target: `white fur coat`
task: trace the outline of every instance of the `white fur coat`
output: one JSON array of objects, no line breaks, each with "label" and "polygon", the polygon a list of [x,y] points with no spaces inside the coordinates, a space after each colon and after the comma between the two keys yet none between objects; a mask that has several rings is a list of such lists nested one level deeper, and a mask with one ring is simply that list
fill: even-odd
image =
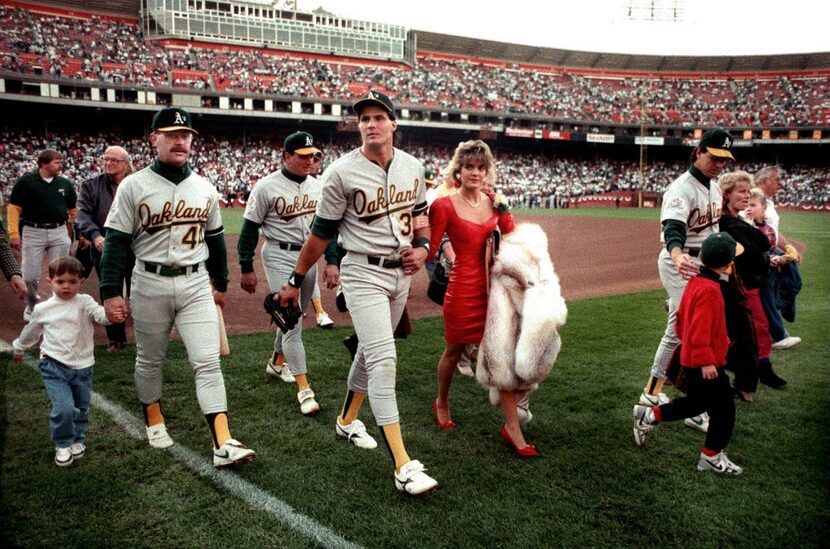
[{"label": "white fur coat", "polygon": [[484,334],[479,350],[476,376],[478,383],[497,389],[531,391],[550,374],[561,346],[558,330],[566,322],[567,308],[561,294],[559,281],[548,253],[548,242],[544,231],[536,224],[523,223],[502,238],[500,250],[491,272],[491,286]]}]

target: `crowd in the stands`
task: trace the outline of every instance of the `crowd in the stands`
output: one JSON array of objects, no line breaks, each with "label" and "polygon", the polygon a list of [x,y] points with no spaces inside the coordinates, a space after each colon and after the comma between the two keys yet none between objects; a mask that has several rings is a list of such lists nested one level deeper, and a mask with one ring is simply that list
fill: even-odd
[{"label": "crowd in the stands", "polygon": [[484,112],[535,114],[558,120],[656,124],[784,127],[830,125],[830,79],[826,76],[750,78],[670,78],[635,76],[598,76],[469,60],[450,60],[420,54],[414,66],[375,65],[368,61],[308,58],[273,50],[170,41],[164,44],[143,39],[138,25],[95,17],[80,19],[34,13],[22,8],[0,6],[0,71],[30,74],[39,73],[53,78],[82,80],[149,88],[180,88],[260,94],[283,97],[347,101],[369,88],[388,92],[398,104]]},{"label": "crowd in the stands", "polygon": [[[642,190],[648,192],[661,192],[685,167],[685,162],[651,162],[646,164],[642,181],[638,162],[602,159],[590,160],[496,151],[497,173],[496,188],[509,197],[515,206],[534,207],[558,207],[578,198],[614,191]],[[29,131],[6,130],[0,130],[0,186],[4,196],[8,195],[15,180],[25,172],[35,170],[35,157],[40,150],[53,147],[65,155],[64,174],[77,184],[101,171],[100,160],[106,147],[113,144],[123,145],[130,153],[134,167],[140,169],[148,165],[154,156],[147,139],[140,138],[126,139],[112,135],[52,134],[47,138]],[[263,176],[278,169],[281,164],[281,135],[270,139],[228,139],[202,132],[195,144],[190,166],[210,180],[227,200],[246,197],[254,183]],[[830,205],[830,169],[827,165],[815,167],[792,165],[785,167],[784,185],[776,199],[781,205],[797,205],[803,203]],[[411,143],[405,148],[422,161],[433,179],[440,181],[453,150],[432,145]],[[323,168],[356,144],[331,143],[323,146],[325,152]],[[737,163],[728,169],[742,169],[754,174],[762,165]]]}]

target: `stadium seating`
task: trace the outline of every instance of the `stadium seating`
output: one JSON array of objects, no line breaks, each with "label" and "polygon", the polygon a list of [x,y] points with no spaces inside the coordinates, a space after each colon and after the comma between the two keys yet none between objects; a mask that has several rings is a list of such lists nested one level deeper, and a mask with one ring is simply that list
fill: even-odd
[{"label": "stadium seating", "polygon": [[558,120],[581,121],[595,124],[618,123],[630,124],[709,125],[772,127],[830,126],[830,76],[787,76],[683,77],[642,74],[589,74],[553,68],[531,67],[419,54],[414,66],[350,62],[341,58],[308,57],[246,47],[210,45],[173,40],[154,42],[141,39],[138,25],[115,19],[92,16],[86,20],[31,12],[22,8],[0,6],[0,22],[4,29],[0,42],[0,71],[164,89],[178,88],[263,94],[294,98],[320,98],[326,100],[348,100],[370,88],[389,92],[398,104],[501,114],[510,113],[541,115]]}]

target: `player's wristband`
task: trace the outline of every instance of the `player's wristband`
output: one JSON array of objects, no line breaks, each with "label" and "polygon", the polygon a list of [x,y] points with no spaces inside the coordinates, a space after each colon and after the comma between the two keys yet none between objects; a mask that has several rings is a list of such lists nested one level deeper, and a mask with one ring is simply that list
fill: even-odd
[{"label": "player's wristband", "polygon": [[288,279],[287,284],[295,288],[300,288],[304,280],[305,275],[300,274],[295,271],[294,270]]},{"label": "player's wristband", "polygon": [[425,237],[419,237],[414,241],[413,246],[416,247],[424,247],[429,255],[430,249],[430,239],[429,239]]}]

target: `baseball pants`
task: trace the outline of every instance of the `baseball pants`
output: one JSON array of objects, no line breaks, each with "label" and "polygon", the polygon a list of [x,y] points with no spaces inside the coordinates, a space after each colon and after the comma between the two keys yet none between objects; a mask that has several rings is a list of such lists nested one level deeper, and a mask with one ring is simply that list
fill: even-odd
[{"label": "baseball pants", "polygon": [[[657,378],[666,379],[666,369],[673,353],[680,343],[675,331],[675,323],[676,315],[683,293],[688,282],[679,275],[668,251],[664,248],[661,252],[658,259],[658,270],[661,281],[668,294],[668,314],[667,325],[656,352],[651,370],[651,374]],[[697,258],[692,258],[696,263],[701,264]]]},{"label": "baseball pants", "polygon": [[161,400],[162,392],[162,367],[165,360],[171,329],[175,325],[185,346],[193,371],[198,402],[203,414],[208,414],[228,411],[224,381],[220,367],[218,318],[213,298],[209,277],[202,263],[196,273],[172,277],[168,277],[146,272],[142,261],[137,261],[133,273],[130,303],[134,324],[137,354],[134,378],[139,399],[145,405]]},{"label": "baseball pants", "polygon": [[[266,241],[261,252],[267,280],[271,291],[278,292],[287,281],[291,274],[300,252],[280,249],[277,245],[271,244]],[[292,374],[297,375],[307,374],[307,363],[305,349],[302,340],[302,318],[295,327],[284,334],[277,327],[273,350],[278,353],[282,352]],[[307,273],[300,288],[300,309],[305,311],[311,299],[317,276],[317,268],[315,264]]]},{"label": "baseball pants", "polygon": [[401,317],[408,297],[410,281],[401,268],[390,269],[368,264],[366,255],[349,252],[341,263],[341,284],[347,301],[354,328],[359,339],[359,345],[349,373],[348,388],[355,392],[368,394],[370,405],[378,427],[399,422],[395,388],[396,374],[396,351],[393,332]]},{"label": "baseball pants", "polygon": [[70,255],[71,242],[66,227],[62,225],[53,229],[46,229],[24,226],[22,237],[22,277],[27,287],[27,292],[25,298],[26,310],[31,311],[38,302],[37,291],[44,257],[48,257],[49,262],[59,257]]}]

